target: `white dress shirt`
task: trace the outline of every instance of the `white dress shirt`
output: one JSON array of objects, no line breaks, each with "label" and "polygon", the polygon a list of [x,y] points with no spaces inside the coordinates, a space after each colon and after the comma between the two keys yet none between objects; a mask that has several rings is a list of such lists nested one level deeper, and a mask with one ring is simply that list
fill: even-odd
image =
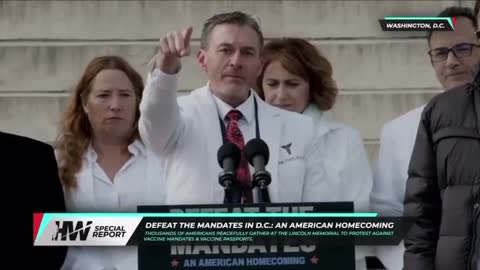
[{"label": "white dress shirt", "polygon": [[[239,119],[238,124],[243,136],[245,145],[247,144],[249,140],[255,138],[256,134],[255,135],[256,130],[254,102],[254,95],[250,94],[248,98],[241,104],[238,107],[234,108],[216,96],[214,95],[215,102],[219,116],[223,121],[226,128],[229,124],[226,118],[227,114],[232,110],[237,110],[242,113],[242,117]],[[255,188],[252,192],[253,198],[253,202],[258,202],[258,194]],[[254,167],[249,164],[250,175],[254,172]]]},{"label": "white dress shirt", "polygon": [[230,111],[235,109],[242,113],[242,117],[239,119],[238,124],[244,138],[245,144],[251,139],[255,137],[255,125],[256,125],[255,121],[254,100],[254,95],[250,94],[246,101],[239,105],[238,107],[234,108],[216,96],[214,94],[214,99],[216,104],[219,115],[223,120],[225,125],[227,126],[228,122],[225,118]]},{"label": "white dress shirt", "polygon": [[[160,159],[147,150],[138,139],[128,147],[131,157],[115,175],[112,182],[97,161],[97,155],[94,149],[90,146],[84,156],[82,169],[77,174],[77,188],[72,190],[64,189],[68,212],[136,212],[139,205],[158,205],[163,204],[164,195],[162,186],[163,178],[160,172]],[[67,256],[65,263],[62,269],[67,270],[75,270],[79,269],[86,270],[106,269],[111,270],[131,270],[137,269],[137,248],[133,246],[125,247],[70,247]]]}]

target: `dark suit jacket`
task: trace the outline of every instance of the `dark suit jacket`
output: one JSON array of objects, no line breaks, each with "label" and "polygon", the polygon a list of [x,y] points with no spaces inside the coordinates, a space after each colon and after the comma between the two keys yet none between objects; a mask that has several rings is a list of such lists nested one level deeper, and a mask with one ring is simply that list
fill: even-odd
[{"label": "dark suit jacket", "polygon": [[[18,269],[28,269],[22,266],[33,265],[35,269],[50,269],[55,270],[60,269],[65,259],[67,247],[33,247],[33,212],[66,212],[62,187],[59,178],[57,164],[55,158],[53,149],[50,145],[31,139],[15,135],[0,132],[0,151],[3,155],[2,162],[2,169],[1,174],[8,177],[5,180],[7,189],[3,192],[7,203],[3,205],[5,211],[9,208],[8,212],[13,211],[17,213],[21,216],[20,229],[17,222],[13,228],[17,233],[12,241],[24,243],[28,244],[33,253],[33,259],[23,255],[23,260],[17,261],[16,265]],[[11,247],[4,247],[7,249]]]}]

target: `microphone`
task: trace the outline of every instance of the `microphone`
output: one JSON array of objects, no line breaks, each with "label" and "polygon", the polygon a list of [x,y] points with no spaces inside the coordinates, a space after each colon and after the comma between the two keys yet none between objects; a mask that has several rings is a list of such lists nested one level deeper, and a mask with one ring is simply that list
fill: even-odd
[{"label": "microphone", "polygon": [[270,202],[270,198],[268,190],[268,186],[271,182],[271,177],[270,172],[266,171],[265,167],[268,163],[269,159],[269,149],[267,144],[262,140],[258,138],[254,138],[247,143],[245,147],[246,156],[250,164],[254,167],[255,171],[252,178],[253,178],[252,184],[260,189],[258,191],[259,202]]},{"label": "microphone", "polygon": [[217,155],[217,159],[220,166],[224,169],[219,175],[219,184],[224,187],[225,193],[225,203],[239,203],[241,198],[238,194],[234,197],[233,187],[236,180],[236,170],[240,162],[241,158],[241,152],[239,148],[233,143],[227,142],[221,146],[218,150]]}]

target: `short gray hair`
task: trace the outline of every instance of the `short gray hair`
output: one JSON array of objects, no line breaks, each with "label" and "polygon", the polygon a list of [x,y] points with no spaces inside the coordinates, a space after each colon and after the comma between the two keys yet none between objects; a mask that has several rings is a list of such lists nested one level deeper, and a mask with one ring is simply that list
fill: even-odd
[{"label": "short gray hair", "polygon": [[203,26],[201,37],[201,48],[205,50],[208,46],[210,35],[213,29],[218,25],[225,24],[229,24],[241,26],[247,26],[252,28],[256,33],[259,39],[260,43],[260,48],[262,48],[264,43],[264,39],[258,21],[255,17],[239,11],[235,11],[233,12],[223,13],[217,14],[208,19]]}]

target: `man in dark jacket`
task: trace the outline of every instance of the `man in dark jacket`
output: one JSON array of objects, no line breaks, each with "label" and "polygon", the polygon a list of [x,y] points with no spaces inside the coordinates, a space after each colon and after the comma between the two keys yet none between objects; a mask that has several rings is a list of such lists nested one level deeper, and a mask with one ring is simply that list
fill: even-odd
[{"label": "man in dark jacket", "polygon": [[[22,260],[15,260],[15,269],[24,269],[33,267],[35,269],[44,269],[59,270],[63,264],[68,247],[33,247],[33,212],[66,212],[62,186],[59,178],[57,165],[52,147],[42,142],[16,135],[0,132],[0,149],[3,155],[2,162],[2,176],[4,193],[10,193],[10,197],[15,197],[19,201],[10,201],[3,207],[11,207],[11,211],[17,212],[21,217],[21,222],[15,222],[11,231],[16,232],[12,236],[15,243],[27,244],[31,246],[19,250],[33,252],[33,257],[22,257]],[[18,249],[10,249],[6,246],[6,250],[13,251],[12,258],[18,257]],[[5,231],[6,238],[10,237],[9,232]],[[14,194],[24,194],[20,196]]]},{"label": "man in dark jacket", "polygon": [[[480,120],[480,71],[473,83],[447,91],[433,98],[424,109],[418,130],[414,149],[409,168],[405,199],[405,215],[416,218],[414,225],[406,236],[404,241],[405,245],[404,266],[406,270],[414,269],[425,270],[475,270],[479,269],[480,231]],[[456,57],[453,51],[446,51],[448,57]],[[478,50],[478,40],[471,50]]]}]

